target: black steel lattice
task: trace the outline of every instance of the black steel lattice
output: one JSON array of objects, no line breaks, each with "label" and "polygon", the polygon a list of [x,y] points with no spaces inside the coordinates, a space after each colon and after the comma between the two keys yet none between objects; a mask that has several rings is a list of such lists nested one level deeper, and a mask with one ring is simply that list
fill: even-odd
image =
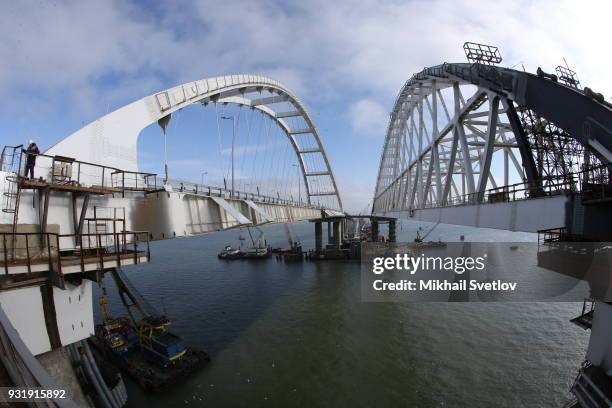
[{"label": "black steel lattice", "polygon": [[[582,144],[570,136],[562,129],[529,109],[521,108],[520,113],[522,123],[529,140],[539,176],[544,186],[548,184],[552,186],[561,184],[577,190],[581,187],[574,184],[578,181],[573,175],[597,167],[601,167],[601,162]],[[607,178],[607,169],[603,167],[602,171]]]}]

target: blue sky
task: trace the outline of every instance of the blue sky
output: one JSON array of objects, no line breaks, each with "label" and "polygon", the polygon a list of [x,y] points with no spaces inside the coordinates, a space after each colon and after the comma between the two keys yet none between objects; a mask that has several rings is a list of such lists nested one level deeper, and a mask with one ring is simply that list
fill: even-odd
[{"label": "blue sky", "polygon": [[[18,144],[34,138],[43,149],[105,113],[154,92],[191,80],[226,74],[258,73],[284,82],[306,104],[322,136],[348,210],[361,210],[371,198],[390,109],[403,82],[425,66],[464,60],[462,45],[465,40],[499,45],[506,66],[522,65],[533,73],[539,65],[550,72],[565,58],[578,72],[582,83],[608,96],[612,95],[612,82],[608,73],[612,61],[607,30],[612,9],[609,1],[574,2],[568,1],[512,1],[499,5],[489,1],[312,1],[292,2],[258,1],[175,1],[166,3],[117,1],[94,2],[60,1],[49,3],[43,1],[3,2],[0,6],[0,112],[2,144]],[[209,113],[184,112],[170,143],[174,175],[199,181],[204,163],[200,152],[215,136]],[[141,139],[143,154],[141,164],[149,170],[162,172],[162,145],[158,130],[146,130]]]}]

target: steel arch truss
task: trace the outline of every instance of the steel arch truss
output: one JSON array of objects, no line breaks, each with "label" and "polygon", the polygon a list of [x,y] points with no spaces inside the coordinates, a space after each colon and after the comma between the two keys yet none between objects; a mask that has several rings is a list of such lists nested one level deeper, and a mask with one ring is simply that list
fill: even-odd
[{"label": "steel arch truss", "polygon": [[[483,202],[487,190],[522,182],[528,186],[529,194],[538,194],[543,184],[542,170],[536,167],[529,139],[519,113],[530,111],[559,125],[569,133],[563,133],[585,146],[603,163],[609,163],[612,149],[608,124],[612,121],[610,106],[590,98],[581,91],[553,82],[548,79],[509,69],[473,64],[445,64],[428,68],[413,76],[403,87],[392,111],[381,158],[373,203],[372,212],[404,211],[461,204],[477,204]],[[563,98],[571,109],[564,113]],[[587,124],[589,132],[586,136],[583,132]]]},{"label": "steel arch truss", "polygon": [[503,178],[507,185],[510,173],[508,158],[512,161],[516,172],[523,178],[523,169],[514,151],[517,146],[509,121],[504,117],[508,100],[500,101],[500,96],[490,91],[476,88],[470,97],[465,98],[466,89],[460,81],[442,81],[435,79],[428,79],[415,83],[404,90],[392,114],[380,167],[376,191],[375,210],[406,210],[448,205],[460,197],[471,195],[473,200],[480,200],[486,188],[497,187],[498,182],[491,171],[494,153],[502,150],[506,161]]}]

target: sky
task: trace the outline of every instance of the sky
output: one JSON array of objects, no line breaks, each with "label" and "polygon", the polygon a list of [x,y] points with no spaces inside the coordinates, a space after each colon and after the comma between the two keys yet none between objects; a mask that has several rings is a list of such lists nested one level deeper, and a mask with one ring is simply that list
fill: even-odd
[{"label": "sky", "polygon": [[[538,66],[550,72],[566,58],[583,83],[608,97],[612,96],[612,78],[608,73],[612,62],[609,31],[612,3],[608,0],[583,2],[559,0],[491,2],[466,0],[444,1],[353,1],[337,0],[271,1],[171,1],[160,3],[149,1],[26,1],[0,3],[0,139],[3,145],[23,143],[33,137],[43,149],[97,118],[128,103],[177,84],[218,75],[252,73],[275,78],[290,88],[306,105],[323,139],[346,209],[357,212],[365,207],[372,197],[389,115],[400,87],[415,71],[444,62],[465,62],[462,45],[466,40],[499,46],[503,59],[502,65],[534,72]],[[171,153],[184,163],[173,170],[182,177],[200,180],[197,151],[189,148],[209,133],[185,129],[194,123],[186,121]],[[148,153],[149,166],[161,169],[161,156]],[[161,147],[158,139],[150,141],[149,150]]]}]

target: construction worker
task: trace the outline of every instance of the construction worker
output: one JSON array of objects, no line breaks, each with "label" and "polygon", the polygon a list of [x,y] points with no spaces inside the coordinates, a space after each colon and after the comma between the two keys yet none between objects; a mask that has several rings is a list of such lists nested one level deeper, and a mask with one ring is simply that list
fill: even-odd
[{"label": "construction worker", "polygon": [[24,152],[26,154],[25,177],[28,178],[28,171],[32,180],[34,177],[34,169],[37,155],[40,154],[39,148],[33,140],[30,140],[28,147]]}]

